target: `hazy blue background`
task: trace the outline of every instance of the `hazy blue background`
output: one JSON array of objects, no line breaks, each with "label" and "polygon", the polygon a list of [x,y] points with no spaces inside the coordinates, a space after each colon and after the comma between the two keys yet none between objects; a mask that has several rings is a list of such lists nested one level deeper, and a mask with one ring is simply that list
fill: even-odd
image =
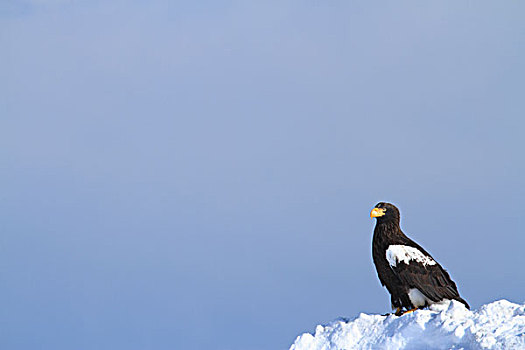
[{"label": "hazy blue background", "polygon": [[521,1],[364,2],[336,1],[90,1],[2,0],[0,7],[0,301],[0,349],[23,349],[175,349],[264,350],[288,348],[298,334],[340,316],[355,317],[359,312],[384,313],[390,309],[389,295],[379,284],[371,259],[371,235],[375,222],[369,218],[370,209],[380,200],[393,201],[402,209],[404,230],[424,246],[450,271],[462,294],[474,308],[500,298],[524,302],[525,190],[525,3]]}]

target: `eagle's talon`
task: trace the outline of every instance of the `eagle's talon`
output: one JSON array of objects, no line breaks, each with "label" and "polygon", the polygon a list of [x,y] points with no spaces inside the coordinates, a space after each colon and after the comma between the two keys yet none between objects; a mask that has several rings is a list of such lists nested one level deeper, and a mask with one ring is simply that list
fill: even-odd
[{"label": "eagle's talon", "polygon": [[401,316],[406,314],[411,313],[419,309],[417,307],[406,311],[402,313],[401,312]]}]

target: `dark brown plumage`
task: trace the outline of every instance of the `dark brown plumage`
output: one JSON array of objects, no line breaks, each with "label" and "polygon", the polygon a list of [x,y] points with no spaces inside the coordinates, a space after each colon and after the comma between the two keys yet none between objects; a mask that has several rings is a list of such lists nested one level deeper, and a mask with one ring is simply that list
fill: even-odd
[{"label": "dark brown plumage", "polygon": [[396,310],[397,316],[405,312],[428,306],[446,299],[459,301],[469,308],[468,303],[460,297],[456,285],[447,272],[433,259],[431,255],[420,246],[405,235],[400,228],[400,212],[393,204],[381,202],[377,204],[371,213],[371,217],[375,217],[377,221],[374,231],[372,247],[372,256],[381,284],[386,287],[391,295],[392,308]]}]

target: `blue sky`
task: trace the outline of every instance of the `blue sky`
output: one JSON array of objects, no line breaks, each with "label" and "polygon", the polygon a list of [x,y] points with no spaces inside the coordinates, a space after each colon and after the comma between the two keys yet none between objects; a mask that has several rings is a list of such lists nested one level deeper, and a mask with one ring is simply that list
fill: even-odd
[{"label": "blue sky", "polygon": [[298,334],[340,316],[353,317],[362,312],[383,313],[389,310],[389,296],[379,283],[371,259],[371,236],[374,224],[368,212],[379,200],[391,201],[400,206],[404,231],[426,248],[449,272],[472,307],[501,298],[523,303],[524,228],[522,205],[525,192],[524,121],[525,6],[520,2],[423,2],[415,1],[364,3],[341,1],[190,2],[180,1],[7,1],[0,4],[0,181],[0,228],[1,314],[0,348],[14,349],[280,349],[288,347]]}]

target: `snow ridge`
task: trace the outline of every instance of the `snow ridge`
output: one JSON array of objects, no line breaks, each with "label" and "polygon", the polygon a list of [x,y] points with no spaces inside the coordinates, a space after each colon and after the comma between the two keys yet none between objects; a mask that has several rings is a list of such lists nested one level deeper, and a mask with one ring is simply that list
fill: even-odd
[{"label": "snow ridge", "polygon": [[354,320],[336,320],[325,326],[317,325],[315,334],[305,333],[297,337],[290,350],[346,350],[383,349],[387,350],[402,349],[412,350],[419,349],[462,349],[466,350],[481,349],[525,349],[525,304],[515,304],[503,299],[485,305],[474,311],[467,310],[463,304],[456,301],[445,301],[439,304],[432,305],[429,310],[420,310],[399,317],[392,315],[388,316],[361,314]]}]

